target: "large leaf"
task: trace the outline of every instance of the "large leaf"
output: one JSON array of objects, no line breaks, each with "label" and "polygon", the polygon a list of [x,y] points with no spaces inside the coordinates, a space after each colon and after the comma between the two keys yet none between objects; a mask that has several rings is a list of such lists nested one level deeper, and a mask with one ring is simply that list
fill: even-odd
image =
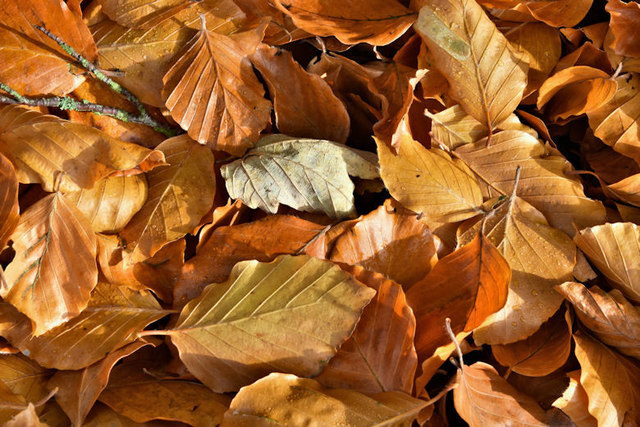
[{"label": "large leaf", "polygon": [[173,118],[195,140],[216,150],[223,150],[235,155],[241,155],[257,141],[260,133],[270,121],[271,103],[264,98],[264,88],[255,75],[247,54],[254,50],[262,35],[260,28],[239,35],[233,38],[213,31],[208,31],[203,21],[203,27],[189,43],[186,49],[167,71],[163,78],[163,99]]},{"label": "large leaf", "polygon": [[103,232],[112,233],[120,231],[142,207],[146,200],[148,188],[146,178],[142,173],[138,175],[105,177],[97,181],[92,189],[83,189],[79,191],[65,194],[65,198],[77,207],[91,223],[92,229],[96,232]]},{"label": "large leaf", "polygon": [[623,223],[609,223],[581,230],[574,238],[577,245],[594,264],[613,284],[618,289],[628,298],[634,302],[640,302],[640,226],[628,222]]},{"label": "large leaf", "polygon": [[445,222],[454,222],[469,218],[481,213],[482,195],[475,177],[466,165],[458,160],[452,160],[450,156],[442,150],[425,148],[408,135],[404,133],[396,156],[384,143],[377,141],[382,179],[392,196],[406,207],[418,213],[422,213],[429,218]]},{"label": "large leaf", "polygon": [[581,228],[603,223],[605,211],[601,202],[589,199],[585,196],[583,187],[578,177],[565,174],[572,169],[569,163],[557,150],[543,144],[530,134],[516,130],[509,130],[494,134],[488,147],[486,139],[459,147],[455,151],[470,167],[476,173],[493,187],[485,189],[488,195],[511,194],[514,186],[517,166],[521,166],[522,170],[520,181],[517,188],[517,195],[543,213],[551,225],[560,229],[571,236],[576,233],[575,227]]},{"label": "large leaf", "polygon": [[210,150],[198,144],[185,135],[181,135],[166,140],[156,148],[165,155],[168,166],[156,169],[147,174],[148,186],[148,194],[147,201],[121,232],[121,236],[126,240],[132,261],[141,261],[154,255],[164,244],[178,239],[191,232],[199,224],[201,219],[211,208],[215,191],[215,176],[213,171],[214,157]]},{"label": "large leaf", "polygon": [[598,337],[602,342],[615,348],[623,354],[640,359],[640,311],[628,301],[624,297],[617,289],[607,293],[595,285],[588,289],[583,285],[575,282],[567,282],[555,288],[571,302],[580,321]]},{"label": "large leaf", "polygon": [[575,355],[581,366],[580,382],[588,395],[589,411],[597,420],[599,426],[622,425],[624,421],[638,420],[640,416],[640,368],[630,360],[620,355],[613,350],[581,332],[577,332],[574,336],[575,346]]},{"label": "large leaf", "polygon": [[[512,270],[512,276],[507,301],[504,308],[490,317],[474,333],[474,339],[478,342],[494,344],[505,344],[525,339],[539,329],[541,325],[555,313],[562,302],[562,298],[553,287],[571,279],[576,260],[576,246],[566,234],[550,226],[542,214],[521,198],[513,196],[488,216],[483,226],[488,238],[498,249],[508,262]],[[471,241],[483,224],[477,223],[458,238],[461,244]]]},{"label": "large leaf", "polygon": [[415,331],[415,318],[407,302],[401,286],[389,280],[382,279],[374,283],[366,282],[377,290],[376,296],[365,308],[353,334],[340,348],[316,380],[327,387],[354,389],[363,393],[378,393],[388,391],[401,391],[411,394],[417,363],[417,357],[413,342]]},{"label": "large leaf", "polygon": [[377,162],[374,154],[349,148],[343,145],[324,140],[304,139],[294,138],[281,135],[273,135],[264,138],[241,159],[222,166],[221,171],[227,190],[232,198],[239,198],[249,207],[254,208],[258,207],[270,213],[276,213],[279,205],[284,204],[299,210],[313,212],[323,212],[334,219],[355,216],[355,211],[353,195],[354,185],[348,175],[369,179],[378,178]]},{"label": "large leaf", "polygon": [[375,45],[385,45],[390,43],[405,32],[415,19],[415,13],[405,7],[397,0],[375,0],[364,2],[345,2],[338,0],[275,0],[275,6],[290,16],[298,27],[312,34],[323,36],[334,36],[346,44],[355,44],[364,42]]},{"label": "large leaf", "polygon": [[8,241],[18,223],[19,217],[18,192],[18,181],[14,167],[8,159],[0,153],[0,250],[2,250]]},{"label": "large leaf", "polygon": [[329,389],[322,387],[317,381],[279,373],[274,373],[248,386],[242,388],[232,401],[230,407],[225,414],[222,427],[268,426],[274,423],[281,425],[346,425],[355,427],[376,426],[410,426],[420,410],[425,406],[425,402],[399,392],[388,392],[367,396],[355,391],[340,389]]},{"label": "large leaf", "polygon": [[422,37],[434,59],[435,66],[447,79],[451,86],[451,94],[468,113],[490,129],[495,128],[513,112],[520,101],[527,83],[527,74],[528,66],[523,55],[517,53],[475,0],[435,0],[422,7],[415,28]]},{"label": "large leaf", "polygon": [[277,127],[280,132],[291,136],[321,139],[339,142],[345,142],[350,133],[350,119],[345,107],[332,91],[326,81],[318,75],[306,72],[293,58],[290,52],[270,47],[262,44],[251,57],[252,62],[260,72],[268,86],[270,96],[273,101]]},{"label": "large leaf", "polygon": [[67,322],[37,337],[32,336],[31,326],[27,318],[21,315],[7,303],[0,304],[0,335],[6,338],[24,354],[36,361],[42,366],[63,370],[81,369],[98,361],[110,352],[136,340],[137,334],[147,325],[167,315],[150,292],[144,295],[124,288],[100,282],[94,291],[88,307],[79,315]]},{"label": "large leaf", "polygon": [[[234,33],[245,22],[245,14],[231,1],[220,1],[208,0],[199,2],[193,7],[186,7],[169,16],[162,16],[154,22],[150,22],[151,29],[134,29],[125,27],[109,20],[103,20],[91,28],[98,50],[100,63],[103,68],[119,70],[123,72],[114,79],[137,95],[144,102],[159,107],[165,106],[161,95],[163,85],[162,79],[175,56],[197,32],[201,25],[201,14],[209,30],[224,34]],[[127,12],[127,8],[137,6],[130,2],[125,8],[116,8],[113,13]]]},{"label": "large leaf", "polygon": [[294,257],[285,255],[270,263],[247,261],[236,264],[227,282],[209,285],[200,296],[185,306],[174,328],[166,332],[180,352],[180,358],[195,376],[215,391],[220,392],[234,391],[273,371],[287,372],[299,375],[313,375],[318,373],[325,362],[335,354],[337,348],[351,333],[364,307],[376,292],[357,282],[332,263],[305,256]]},{"label": "large leaf", "polygon": [[492,366],[482,362],[477,362],[470,366],[464,366],[458,370],[457,379],[458,386],[454,391],[454,400],[455,408],[463,419],[472,427],[480,427],[492,425],[512,425],[543,426],[547,425],[545,413],[535,400],[512,387],[505,379],[500,376]]},{"label": "large leaf", "polygon": [[408,210],[393,206],[388,199],[383,206],[360,218],[357,223],[336,237],[327,256],[331,261],[354,265],[359,265],[369,270],[381,273],[408,289],[415,283],[424,278],[437,261],[436,243],[433,235],[425,223],[419,220],[415,214]]},{"label": "large leaf", "polygon": [[441,259],[424,279],[411,287],[407,293],[407,299],[415,314],[417,323],[416,338],[416,349],[420,358],[429,357],[437,347],[447,343],[449,338],[444,329],[445,319],[451,318],[454,333],[476,329],[489,315],[501,309],[507,300],[508,287],[511,277],[511,271],[507,262],[489,240],[484,235],[477,235],[471,242]]},{"label": "large leaf", "polygon": [[92,127],[77,123],[72,123],[51,115],[45,115],[22,106],[8,105],[0,108],[0,152],[4,153],[14,164],[20,183],[40,183],[46,191],[52,192],[59,189],[64,192],[78,191],[82,188],[91,188],[98,179],[113,174],[122,173],[133,174],[149,170],[164,162],[162,152],[150,150],[139,145],[123,142],[111,137]]},{"label": "large leaf", "polygon": [[96,286],[98,279],[98,271],[95,257],[97,252],[95,237],[89,223],[80,212],[66,201],[62,195],[55,193],[46,197],[30,207],[21,217],[17,228],[11,237],[16,255],[5,271],[5,277],[9,287],[0,289],[0,294],[4,300],[12,304],[31,319],[34,325],[34,334],[39,335],[81,313],[88,304],[91,290]]}]

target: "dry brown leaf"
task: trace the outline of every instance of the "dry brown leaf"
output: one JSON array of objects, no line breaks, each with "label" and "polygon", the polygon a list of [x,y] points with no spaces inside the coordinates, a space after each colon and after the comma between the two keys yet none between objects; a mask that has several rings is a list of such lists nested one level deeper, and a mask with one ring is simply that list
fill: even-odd
[{"label": "dry brown leaf", "polygon": [[271,263],[261,263],[257,261],[245,261],[237,263],[226,282],[207,286],[199,297],[191,301],[184,307],[174,328],[165,332],[179,351],[181,360],[196,377],[216,392],[235,391],[273,371],[310,375],[318,374],[322,367],[335,353],[337,347],[345,341],[353,330],[362,310],[375,294],[374,290],[359,283],[332,263],[307,256],[293,256],[283,255]]},{"label": "dry brown leaf", "polygon": [[397,0],[375,0],[364,2],[352,2],[348,3],[338,0],[275,0],[273,5],[291,17],[295,25],[309,33],[321,36],[334,36],[343,43],[348,44],[367,43],[375,45],[387,45],[402,35],[415,20],[416,13],[406,8]]},{"label": "dry brown leaf", "polygon": [[[552,287],[571,279],[576,259],[576,246],[566,234],[550,226],[542,214],[528,203],[518,197],[512,197],[486,217],[484,229],[488,238],[498,249],[509,263],[512,273],[507,301],[503,309],[491,316],[474,333],[475,342],[494,344],[506,344],[525,339],[531,335],[548,319],[556,312],[563,299]],[[459,237],[459,243],[464,244],[474,239],[482,224],[477,223]]]},{"label": "dry brown leaf", "polygon": [[365,216],[361,217],[355,225],[336,237],[327,256],[331,261],[353,265],[359,265],[369,270],[379,272],[394,281],[402,285],[405,290],[410,288],[413,284],[424,278],[437,261],[436,244],[434,237],[429,228],[410,211],[395,207],[388,201],[382,206]]},{"label": "dry brown leaf", "polygon": [[222,427],[266,427],[276,423],[282,425],[347,425],[355,427],[376,426],[388,426],[409,427],[420,410],[425,406],[425,402],[399,392],[390,392],[374,394],[370,397],[352,390],[323,388],[317,381],[286,374],[273,373],[240,390],[231,403],[230,407],[225,414]]},{"label": "dry brown leaf", "polygon": [[252,62],[260,72],[268,86],[270,97],[273,101],[277,127],[279,132],[296,137],[303,137],[342,142],[346,142],[350,129],[350,118],[344,105],[333,93],[330,86],[318,75],[306,72],[293,58],[290,52],[278,49],[262,44],[251,57]]},{"label": "dry brown leaf", "polygon": [[618,289],[607,293],[596,286],[587,289],[584,285],[574,282],[567,282],[555,288],[573,304],[576,313],[582,324],[590,330],[604,343],[615,348],[623,354],[640,359],[640,310],[627,301]]},{"label": "dry brown leaf", "polygon": [[353,334],[340,348],[316,380],[326,387],[353,389],[363,393],[377,393],[389,391],[401,391],[410,394],[413,388],[413,381],[417,364],[417,357],[413,342],[415,331],[415,318],[407,302],[401,286],[388,279],[374,287],[377,292],[376,296],[365,308]]},{"label": "dry brown leaf", "polygon": [[168,166],[159,168],[147,173],[148,189],[148,198],[143,206],[122,231],[120,235],[125,239],[132,262],[142,261],[152,256],[167,243],[177,240],[189,233],[199,224],[200,220],[212,207],[215,189],[214,158],[210,150],[198,144],[185,135],[181,135],[166,140],[156,148],[165,155]]},{"label": "dry brown leaf", "polygon": [[312,36],[310,34],[296,27],[292,21],[291,17],[276,8],[270,0],[234,0],[235,3],[248,15],[249,19],[269,17],[270,20],[265,32],[264,43],[271,45],[281,45]]},{"label": "dry brown leaf", "polygon": [[41,422],[36,412],[35,407],[32,403],[29,403],[26,409],[22,410],[18,415],[13,416],[11,420],[3,424],[3,427],[49,427],[49,425]]},{"label": "dry brown leaf", "polygon": [[510,194],[514,188],[516,167],[522,166],[521,180],[517,188],[517,195],[543,213],[551,225],[572,236],[579,229],[605,222],[605,211],[601,202],[587,198],[584,193],[583,187],[578,177],[566,173],[572,170],[571,165],[558,151],[542,143],[528,133],[515,130],[509,130],[494,134],[488,147],[486,139],[459,147],[455,152],[486,182],[491,183],[492,188],[485,188],[487,195],[491,197],[502,194]]},{"label": "dry brown leaf", "polygon": [[517,53],[475,0],[435,0],[422,7],[415,28],[426,44],[437,68],[449,81],[451,96],[460,103],[464,110],[488,128],[493,129],[503,121],[515,110],[521,99],[527,83],[527,74],[528,68],[525,55]]},{"label": "dry brown leaf", "polygon": [[437,149],[426,149],[405,133],[402,137],[397,156],[383,142],[376,140],[380,162],[382,180],[392,196],[406,207],[429,218],[443,222],[454,222],[469,218],[481,213],[482,195],[475,176],[463,162],[453,159],[444,151]]},{"label": "dry brown leaf", "polygon": [[557,314],[546,322],[532,335],[525,340],[503,345],[492,345],[492,352],[497,361],[502,365],[508,367],[512,371],[522,375],[538,377],[547,375],[560,368],[565,364],[571,352],[571,331],[572,323],[568,313],[561,309]]},{"label": "dry brown leaf", "polygon": [[417,323],[416,336],[416,349],[421,359],[429,357],[437,347],[447,343],[449,339],[444,328],[446,318],[452,318],[452,328],[455,333],[474,330],[490,315],[501,309],[507,300],[508,285],[511,279],[511,271],[507,262],[489,240],[484,235],[477,235],[471,242],[441,259],[424,279],[414,285],[407,293],[407,301],[414,311]]},{"label": "dry brown leaf", "polygon": [[218,426],[231,399],[227,396],[213,392],[200,383],[155,378],[143,372],[135,365],[123,365],[114,367],[107,386],[98,399],[109,406],[118,413],[137,422],[143,423],[155,419],[179,422],[198,427]]},{"label": "dry brown leaf", "polygon": [[135,94],[144,102],[157,107],[163,107],[162,90],[162,79],[177,54],[197,32],[201,26],[201,13],[206,22],[207,28],[221,34],[232,34],[245,24],[245,15],[231,0],[219,1],[199,1],[195,6],[182,9],[172,16],[164,17],[151,24],[153,28],[147,29],[134,29],[125,27],[107,19],[101,21],[90,28],[98,48],[100,65],[106,69],[116,69],[122,71],[121,75],[113,78],[118,82]]},{"label": "dry brown leaf", "polygon": [[20,183],[40,183],[45,191],[51,192],[59,189],[64,192],[78,191],[83,188],[91,188],[98,179],[112,174],[134,174],[143,172],[165,163],[162,152],[153,151],[135,144],[126,143],[112,138],[96,129],[79,123],[72,123],[51,115],[45,115],[22,106],[14,105],[0,106],[0,152],[4,153],[12,162],[16,170]]},{"label": "dry brown leaf", "polygon": [[640,302],[640,225],[628,223],[609,223],[581,230],[574,238],[577,245],[601,272],[628,298],[634,302]]},{"label": "dry brown leaf", "polygon": [[30,323],[26,317],[20,315],[13,307],[6,303],[0,303],[0,335],[6,338],[24,354],[36,361],[42,366],[63,370],[82,369],[102,359],[110,352],[136,340],[137,334],[149,324],[167,315],[150,293],[142,294],[120,287],[104,283],[100,283],[93,292],[89,305],[82,313],[71,320],[37,337],[32,336]]},{"label": "dry brown leaf", "polygon": [[606,193],[613,198],[630,204],[636,206],[640,206],[640,174],[636,174],[628,176],[620,181],[610,185],[606,186],[607,190]]},{"label": "dry brown leaf", "polygon": [[82,189],[78,191],[65,194],[67,200],[78,208],[90,222],[93,230],[97,232],[115,233],[121,230],[142,207],[146,201],[148,188],[146,177],[142,174],[137,175],[104,177],[98,180],[91,189]]},{"label": "dry brown leaf", "polygon": [[14,355],[4,355],[0,356],[0,377],[3,384],[14,394],[24,397],[25,401],[30,402],[37,402],[41,401],[47,397],[48,393],[46,385],[48,380],[52,376],[52,371],[43,368],[33,361],[20,354]]},{"label": "dry brown leaf", "polygon": [[200,242],[196,256],[188,260],[183,267],[182,274],[174,292],[175,306],[180,308],[190,300],[198,296],[207,284],[221,282],[227,279],[234,265],[240,261],[254,259],[263,262],[271,261],[279,254],[294,254],[301,250],[319,233],[323,230],[324,226],[289,215],[274,215],[251,223],[220,227],[214,230],[206,239]]},{"label": "dry brown leaf", "polygon": [[588,396],[588,405],[589,411],[597,420],[599,426],[622,425],[625,420],[631,421],[640,419],[640,368],[630,360],[581,332],[576,332],[574,336],[575,346],[575,355],[581,366],[580,382]]},{"label": "dry brown leaf", "polygon": [[560,409],[570,417],[577,427],[597,427],[597,420],[588,412],[588,396],[579,381],[580,377],[580,370],[567,373],[570,383],[561,396],[553,402],[553,406]]},{"label": "dry brown leaf", "polygon": [[585,16],[588,12],[594,0],[547,0],[537,1],[533,1],[527,1],[526,5],[530,13],[537,19],[551,26],[558,27],[571,27],[577,25]]},{"label": "dry brown leaf", "polygon": [[18,223],[19,219],[18,190],[18,179],[14,168],[10,161],[5,156],[0,153],[0,251],[4,248]]},{"label": "dry brown leaf", "polygon": [[640,57],[640,38],[638,38],[637,28],[640,23],[640,6],[635,2],[624,2],[620,0],[609,0],[604,8],[611,15],[610,26],[610,30],[613,35],[613,40],[611,46],[615,53],[623,56]]},{"label": "dry brown leaf", "polygon": [[97,253],[96,242],[92,229],[86,218],[59,193],[55,193],[46,197],[30,207],[21,217],[18,226],[11,237],[16,255],[4,274],[9,287],[0,289],[3,300],[12,304],[20,311],[30,318],[34,326],[33,335],[40,335],[78,315],[87,307],[92,289],[96,286],[98,279],[98,270],[95,258]]},{"label": "dry brown leaf", "polygon": [[81,370],[67,371],[58,371],[48,382],[49,389],[58,389],[55,398],[57,402],[75,426],[82,426],[87,415],[97,400],[101,392],[106,388],[111,370],[118,361],[143,347],[152,344],[149,342],[138,340],[110,353],[103,359]]},{"label": "dry brown leaf", "polygon": [[616,78],[618,89],[613,98],[599,109],[588,112],[589,124],[595,135],[618,152],[634,159],[640,162],[640,144],[637,137],[639,130],[638,120],[640,116],[640,75],[631,72],[630,76],[623,76]]},{"label": "dry brown leaf", "polygon": [[259,28],[232,37],[208,30],[203,21],[202,28],[194,37],[164,75],[162,95],[166,106],[169,110],[173,119],[195,140],[215,150],[222,150],[237,156],[241,155],[257,141],[260,133],[270,121],[271,103],[264,98],[264,88],[253,72],[248,55],[254,51],[262,36]]},{"label": "dry brown leaf", "polygon": [[535,400],[525,394],[518,391],[496,372],[492,366],[482,362],[477,362],[470,366],[464,366],[458,371],[456,380],[459,386],[453,392],[455,408],[462,418],[472,427],[480,427],[492,425],[537,426],[546,426],[546,416],[544,411]]}]

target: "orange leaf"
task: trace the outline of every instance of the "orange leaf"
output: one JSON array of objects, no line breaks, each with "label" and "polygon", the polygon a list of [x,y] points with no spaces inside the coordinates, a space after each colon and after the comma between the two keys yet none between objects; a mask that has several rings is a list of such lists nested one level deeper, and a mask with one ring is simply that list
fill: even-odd
[{"label": "orange leaf", "polygon": [[4,248],[18,223],[19,217],[18,192],[18,182],[15,170],[13,166],[6,157],[0,154],[0,251]]},{"label": "orange leaf", "polygon": [[640,5],[635,2],[624,2],[620,0],[609,0],[604,8],[611,16],[610,25],[610,29],[614,37],[612,44],[613,49],[616,54],[624,56],[636,57],[640,57],[640,39],[636,30],[640,24]]}]

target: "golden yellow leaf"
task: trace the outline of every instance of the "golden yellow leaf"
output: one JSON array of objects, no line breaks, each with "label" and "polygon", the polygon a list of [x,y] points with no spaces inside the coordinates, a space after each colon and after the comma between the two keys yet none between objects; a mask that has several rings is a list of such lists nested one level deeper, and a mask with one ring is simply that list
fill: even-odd
[{"label": "golden yellow leaf", "polygon": [[278,373],[273,373],[250,385],[242,388],[234,398],[224,416],[222,427],[239,427],[270,426],[274,424],[295,426],[308,425],[318,425],[335,426],[346,425],[354,427],[377,426],[388,426],[409,427],[421,409],[425,406],[425,402],[399,392],[390,392],[380,393],[368,396],[352,390],[323,388],[316,380],[297,377],[293,375]]},{"label": "golden yellow leaf", "polygon": [[269,263],[246,261],[236,264],[227,282],[209,285],[202,294],[184,307],[174,328],[165,332],[179,351],[181,360],[196,377],[213,390],[219,392],[235,391],[273,371],[294,373],[298,375],[317,375],[323,366],[336,352],[336,348],[348,338],[364,307],[372,298],[376,291],[359,283],[332,263],[307,256],[292,256],[284,255]]},{"label": "golden yellow leaf", "polygon": [[5,156],[0,153],[0,251],[4,248],[18,223],[19,217],[18,192],[18,181],[14,167]]},{"label": "golden yellow leaf", "polygon": [[271,103],[264,98],[264,88],[253,72],[248,54],[254,51],[262,35],[260,28],[231,37],[212,31],[208,31],[203,21],[202,28],[187,45],[185,50],[164,75],[162,95],[166,106],[169,110],[173,119],[195,140],[215,150],[223,150],[234,155],[241,155],[257,141],[260,133],[270,121]]},{"label": "golden yellow leaf", "polygon": [[334,36],[343,43],[348,44],[367,43],[375,45],[386,45],[402,35],[415,20],[416,13],[405,7],[397,0],[372,0],[365,2],[345,2],[338,0],[276,0],[274,6],[291,17],[296,26],[312,34],[323,36]]},{"label": "golden yellow leaf", "polygon": [[581,230],[574,238],[576,244],[602,273],[628,298],[634,302],[640,302],[640,227],[634,223],[609,223]]},{"label": "golden yellow leaf", "polygon": [[331,141],[289,137],[285,135],[273,134],[262,139],[243,158],[222,166],[221,173],[225,180],[225,185],[231,198],[240,198],[244,204],[252,208],[260,208],[272,214],[276,213],[281,203],[302,211],[313,212],[322,212],[333,218],[342,218],[355,216],[355,211],[353,194],[355,184],[349,179],[349,175],[367,179],[373,179],[378,177],[377,159],[373,153],[353,149]]},{"label": "golden yellow leaf", "polygon": [[18,105],[0,106],[0,150],[13,162],[20,183],[40,183],[45,191],[51,192],[59,189],[64,192],[78,191],[83,188],[91,188],[98,179],[115,174],[134,174],[144,172],[164,163],[164,158],[161,152],[115,139],[90,126],[66,121],[55,116],[43,114]]},{"label": "golden yellow leaf", "polygon": [[20,311],[30,318],[34,326],[33,335],[40,335],[78,315],[87,307],[91,292],[98,282],[98,271],[95,257],[97,252],[95,237],[89,223],[78,210],[67,202],[61,194],[55,193],[46,197],[30,207],[21,217],[18,226],[11,237],[16,255],[5,271],[5,277],[9,287],[0,289],[0,294],[4,300],[12,304]]},{"label": "golden yellow leaf", "polygon": [[26,317],[20,315],[13,307],[6,303],[0,303],[0,335],[5,337],[24,354],[37,362],[42,366],[62,370],[82,369],[104,358],[106,354],[136,340],[137,334],[147,325],[167,315],[150,293],[143,294],[110,284],[100,283],[93,292],[89,305],[82,313],[69,321],[37,337],[33,337],[30,323]]},{"label": "golden yellow leaf", "polygon": [[476,178],[466,165],[457,159],[453,160],[446,152],[438,149],[426,149],[411,137],[404,133],[396,156],[382,141],[376,140],[382,179],[392,196],[406,207],[429,218],[443,222],[454,222],[469,218],[481,213],[482,195]]},{"label": "golden yellow leaf", "polygon": [[3,384],[6,385],[11,392],[24,397],[27,402],[37,402],[47,397],[49,393],[47,389],[47,382],[53,372],[41,367],[35,362],[20,354],[14,355],[0,355],[0,377]]},{"label": "golden yellow leaf", "polygon": [[121,232],[121,236],[125,239],[132,262],[142,261],[152,256],[165,244],[178,239],[191,232],[199,223],[201,219],[211,208],[215,191],[214,158],[210,150],[192,140],[186,135],[180,135],[166,140],[156,148],[165,155],[168,166],[159,168],[147,173],[148,189],[147,201]]},{"label": "golden yellow leaf", "polygon": [[575,355],[581,367],[580,383],[584,388],[588,396],[588,405],[589,413],[597,419],[599,426],[623,425],[625,419],[629,421],[638,420],[640,415],[640,369],[636,364],[585,334],[579,331],[574,334],[575,348]]},{"label": "golden yellow leaf", "polygon": [[[512,270],[512,276],[507,301],[503,309],[492,315],[474,332],[474,339],[478,342],[492,344],[506,344],[524,339],[533,334],[548,319],[556,312],[562,302],[562,298],[553,287],[571,279],[574,266],[576,262],[576,246],[566,234],[550,226],[542,214],[532,206],[519,197],[512,197],[486,217],[484,228],[487,237],[498,249],[508,262]],[[469,242],[477,234],[482,223],[477,223],[459,237],[460,245]]]},{"label": "golden yellow leaf", "polygon": [[510,194],[513,190],[517,166],[522,168],[521,178],[517,188],[517,195],[532,205],[545,215],[550,224],[571,236],[579,229],[605,222],[605,210],[601,202],[586,197],[578,176],[565,174],[572,169],[570,163],[556,150],[542,143],[530,134],[515,130],[509,130],[494,134],[488,147],[486,139],[457,148],[456,152],[483,181],[491,184],[492,188],[484,188],[487,196],[492,197],[502,194]]},{"label": "golden yellow leaf", "polygon": [[569,384],[561,396],[553,402],[553,406],[560,409],[570,417],[577,427],[597,427],[597,420],[588,412],[588,396],[579,381],[580,377],[580,370],[566,373],[570,380]]},{"label": "golden yellow leaf", "polygon": [[83,189],[79,191],[65,194],[64,196],[69,202],[77,207],[91,223],[92,229],[96,232],[114,233],[120,231],[141,208],[147,199],[147,181],[143,174],[128,176],[115,176],[100,178],[91,189]]},{"label": "golden yellow leaf", "polygon": [[451,85],[450,93],[453,98],[458,101],[465,111],[490,129],[495,128],[511,114],[520,102],[527,83],[528,66],[524,55],[517,53],[475,0],[435,0],[421,7],[415,28],[426,44],[437,68],[447,79]]}]

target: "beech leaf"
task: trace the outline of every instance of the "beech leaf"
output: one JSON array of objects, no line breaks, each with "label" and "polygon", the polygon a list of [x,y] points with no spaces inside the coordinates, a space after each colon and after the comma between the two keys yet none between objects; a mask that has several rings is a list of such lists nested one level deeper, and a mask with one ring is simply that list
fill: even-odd
[{"label": "beech leaf", "polygon": [[18,223],[19,217],[18,190],[18,181],[14,167],[8,159],[0,153],[0,251],[4,248],[14,230]]},{"label": "beech leaf", "polygon": [[299,210],[310,212],[322,212],[333,218],[342,218],[355,216],[353,193],[354,185],[348,175],[369,179],[378,178],[377,162],[373,154],[344,146],[330,141],[294,138],[283,135],[273,135],[264,138],[241,159],[222,166],[221,171],[227,190],[232,198],[240,198],[243,203],[252,208],[260,208],[272,214],[276,213],[280,204],[285,204]]},{"label": "beech leaf", "polygon": [[305,256],[290,256],[284,255],[269,263],[246,261],[236,264],[227,282],[207,286],[199,297],[185,305],[174,328],[166,332],[180,352],[181,359],[194,375],[216,392],[234,391],[273,371],[289,372],[299,375],[317,375],[323,366],[336,352],[336,348],[348,338],[364,307],[376,292],[357,282],[332,263]]}]

